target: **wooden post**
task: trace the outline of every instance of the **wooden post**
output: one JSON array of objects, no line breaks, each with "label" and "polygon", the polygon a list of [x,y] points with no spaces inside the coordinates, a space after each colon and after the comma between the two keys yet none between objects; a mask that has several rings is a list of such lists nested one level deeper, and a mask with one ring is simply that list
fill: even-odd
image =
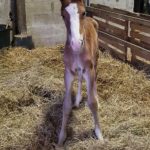
[{"label": "wooden post", "polygon": [[25,4],[25,0],[16,0],[17,10],[17,22],[18,30],[19,34],[26,33],[27,32],[26,23],[26,17]]},{"label": "wooden post", "polygon": [[84,0],[85,6],[90,6],[90,0]]},{"label": "wooden post", "polygon": [[[124,39],[124,40],[129,41],[130,31],[130,22],[127,18],[125,21],[125,27],[126,35]],[[125,60],[123,61],[128,62],[129,60],[129,49],[127,45],[125,43]]]},{"label": "wooden post", "polygon": [[17,32],[18,32],[17,29],[17,20],[16,7],[16,0],[11,0],[10,3],[10,10],[9,15],[11,23],[12,33],[12,37],[11,44],[13,47],[14,43],[14,37]]}]

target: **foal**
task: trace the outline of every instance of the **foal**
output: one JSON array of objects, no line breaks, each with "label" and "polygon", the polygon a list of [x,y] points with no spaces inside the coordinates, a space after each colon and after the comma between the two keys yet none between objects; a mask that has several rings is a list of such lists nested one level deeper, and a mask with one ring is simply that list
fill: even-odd
[{"label": "foal", "polygon": [[82,98],[81,96],[81,92],[82,80],[84,78],[86,82],[87,87],[88,101],[88,105],[93,115],[94,119],[95,129],[95,133],[98,139],[103,141],[103,138],[100,129],[100,127],[98,119],[98,102],[96,84],[96,70],[97,62],[98,56],[97,58],[98,50],[97,52],[98,46],[98,36],[96,30],[98,29],[98,25],[96,21],[91,18],[85,16],[85,7],[83,1],[84,0],[60,0],[62,5],[61,12],[61,14],[65,23],[67,31],[67,38],[65,46],[64,55],[65,73],[64,77],[65,87],[66,88],[64,101],[63,106],[63,117],[61,130],[60,132],[58,144],[62,146],[66,138],[66,127],[69,115],[71,111],[72,107],[71,94],[73,81],[76,73],[78,74],[78,79],[79,85],[75,103],[74,106],[79,107],[80,102]]}]

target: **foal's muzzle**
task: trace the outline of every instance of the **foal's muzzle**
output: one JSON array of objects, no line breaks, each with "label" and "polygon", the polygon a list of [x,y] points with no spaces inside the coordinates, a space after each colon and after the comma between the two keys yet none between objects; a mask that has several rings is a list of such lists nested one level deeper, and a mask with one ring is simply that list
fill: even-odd
[{"label": "foal's muzzle", "polygon": [[79,39],[79,40],[72,39],[71,42],[71,47],[73,51],[80,51],[83,45],[84,41],[83,39]]}]

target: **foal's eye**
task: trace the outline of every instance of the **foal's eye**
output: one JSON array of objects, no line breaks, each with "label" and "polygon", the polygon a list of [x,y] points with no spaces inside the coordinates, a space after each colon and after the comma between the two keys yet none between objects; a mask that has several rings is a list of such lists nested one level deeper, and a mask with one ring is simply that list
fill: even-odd
[{"label": "foal's eye", "polygon": [[84,12],[83,11],[82,16],[86,16],[86,12]]}]

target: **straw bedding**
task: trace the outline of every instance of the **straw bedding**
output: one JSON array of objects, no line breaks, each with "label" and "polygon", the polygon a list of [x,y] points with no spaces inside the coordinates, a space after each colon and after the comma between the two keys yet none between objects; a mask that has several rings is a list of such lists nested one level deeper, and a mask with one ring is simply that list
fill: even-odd
[{"label": "straw bedding", "polygon": [[[52,48],[39,48],[29,51],[23,48],[12,48],[8,50],[4,50],[0,55],[0,149],[4,150],[8,149],[19,150],[48,150],[59,149],[56,144],[57,142],[57,138],[60,128],[62,116],[62,105],[64,94],[63,71],[64,71],[63,60],[63,52],[61,52],[62,46]],[[105,139],[105,144],[102,144],[94,138],[92,129],[93,127],[93,122],[91,114],[86,104],[86,98],[87,100],[85,82],[83,86],[83,100],[78,110],[74,109],[71,114],[68,126],[68,137],[64,147],[68,150],[117,150],[115,149],[122,150],[145,150],[150,149],[150,81],[143,72],[135,69],[126,64],[113,59],[107,54],[100,54],[100,57],[98,65],[98,77],[97,81],[100,106],[99,112],[99,116],[101,124],[101,128]],[[75,81],[74,92],[77,88],[77,84]],[[72,97],[74,98],[74,93]]]}]

